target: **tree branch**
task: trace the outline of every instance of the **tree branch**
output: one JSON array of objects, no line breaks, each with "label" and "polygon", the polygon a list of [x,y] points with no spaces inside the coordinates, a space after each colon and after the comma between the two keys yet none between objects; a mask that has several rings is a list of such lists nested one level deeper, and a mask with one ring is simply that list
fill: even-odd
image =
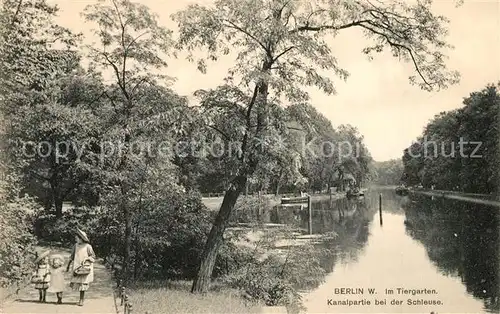
[{"label": "tree branch", "polygon": [[[373,27],[380,28],[387,31],[393,32],[389,27],[385,26],[381,26],[368,19],[356,21],[342,25],[337,25],[311,26],[307,25],[301,26],[291,31],[292,33],[296,32],[307,31],[311,31],[316,32],[326,30],[338,30],[345,29],[353,27],[360,27],[365,29],[372,33],[380,36],[385,39],[390,46],[397,49],[402,49],[407,51],[418,74],[425,84],[430,87],[433,85],[428,82],[423,74],[417,61],[415,55],[414,51],[409,47],[403,44],[397,43],[391,40],[388,35],[380,31],[373,28]],[[398,34],[397,36],[402,37]],[[367,26],[367,24],[371,26]]]},{"label": "tree branch", "polygon": [[9,28],[11,28],[13,27],[20,12],[23,0],[19,0],[16,10],[13,16],[12,17],[12,18]]},{"label": "tree branch", "polygon": [[284,51],[279,54],[274,58],[272,59],[271,64],[272,64],[278,60],[279,58],[291,50],[297,47],[294,46],[293,46],[286,48]]},{"label": "tree branch", "polygon": [[117,66],[109,57],[105,52],[100,53],[104,56],[108,63],[108,64],[112,66],[114,70],[116,78],[117,78],[120,89],[123,93],[125,97],[126,97],[128,101],[130,98],[128,93],[120,77],[120,71]]},{"label": "tree branch", "polygon": [[225,133],[223,131],[212,125],[208,125],[208,127],[216,131],[220,134],[227,140],[229,141],[230,139],[230,137]]},{"label": "tree branch", "polygon": [[224,25],[227,27],[233,28],[243,33],[248,36],[252,39],[263,48],[266,53],[268,52],[267,47],[254,36],[247,31],[238,26],[234,23],[232,21],[226,20],[225,20],[226,22],[230,24],[231,25]]},{"label": "tree branch", "polygon": [[253,107],[255,103],[258,92],[259,87],[256,83],[252,97],[247,110],[246,117],[246,128],[241,147],[242,155],[240,156],[240,160],[244,159],[243,158],[244,152],[246,151],[246,147],[248,140],[248,133],[250,132],[251,124],[251,112]]},{"label": "tree branch", "polygon": [[149,33],[149,31],[147,31],[139,35],[130,42],[127,46],[125,50],[125,51],[129,51],[128,50],[132,45],[133,44],[141,37]]},{"label": "tree branch", "polygon": [[[367,30],[384,38],[391,47],[394,47],[398,49],[402,49],[406,50],[409,54],[411,58],[415,68],[420,77],[424,82],[424,83],[430,87],[432,87],[432,84],[430,84],[422,73],[419,66],[412,49],[405,45],[397,43],[391,41],[388,35],[362,24],[358,25],[357,25]],[[372,25],[374,24],[370,23],[368,24]]]},{"label": "tree branch", "polygon": [[30,174],[31,173],[37,178],[43,180],[48,181],[51,179],[49,178],[39,174],[33,170],[30,170]]},{"label": "tree branch", "polygon": [[143,83],[149,80],[149,77],[144,77],[140,80],[139,80],[132,89],[131,94],[132,97],[134,97],[134,93],[137,88]]},{"label": "tree branch", "polygon": [[[124,22],[123,22],[121,14],[118,8],[118,5],[115,0],[112,1],[120,24],[121,32],[120,34],[121,38],[121,44],[123,51],[123,57],[121,74],[122,76],[122,80],[121,89],[124,95],[128,102],[130,102],[130,97],[126,89],[126,64],[127,56],[128,56],[126,47],[125,42],[125,36],[126,30],[125,32],[126,27]],[[117,76],[119,76],[118,73]]]},{"label": "tree branch", "polygon": [[356,21],[342,25],[333,25],[313,26],[307,25],[301,26],[295,29],[290,31],[290,33],[294,33],[304,31],[313,31],[334,30],[338,30],[345,29],[356,26],[360,26],[361,24],[370,21],[368,20],[358,20],[360,21]]}]

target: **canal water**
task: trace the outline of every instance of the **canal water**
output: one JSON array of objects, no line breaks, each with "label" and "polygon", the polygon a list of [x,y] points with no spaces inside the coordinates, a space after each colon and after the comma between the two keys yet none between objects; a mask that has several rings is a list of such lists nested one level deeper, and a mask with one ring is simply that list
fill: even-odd
[{"label": "canal water", "polygon": [[[398,196],[391,190],[371,191],[363,199],[326,201],[313,203],[313,233],[335,232],[337,237],[320,245],[329,252],[321,261],[328,274],[323,284],[315,289],[304,294],[304,303],[309,313],[499,313],[500,269],[499,210],[487,206],[421,196]],[[270,212],[265,219],[271,222],[293,224],[307,230],[307,211],[292,207],[277,207]],[[382,193],[382,225],[379,213],[379,193]]]}]

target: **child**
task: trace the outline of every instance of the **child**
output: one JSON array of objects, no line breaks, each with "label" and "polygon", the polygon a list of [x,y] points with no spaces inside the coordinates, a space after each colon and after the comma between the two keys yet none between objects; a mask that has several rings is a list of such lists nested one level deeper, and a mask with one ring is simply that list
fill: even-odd
[{"label": "child", "polygon": [[35,261],[36,266],[36,270],[33,274],[32,281],[35,285],[35,289],[39,289],[39,302],[46,302],[46,292],[49,287],[50,279],[50,270],[48,262],[48,256],[50,253],[50,251],[46,251],[40,254],[39,254]]},{"label": "child", "polygon": [[57,304],[62,304],[62,297],[65,285],[64,280],[64,272],[63,274],[64,267],[62,267],[64,264],[64,259],[61,255],[57,254],[52,256],[51,263],[51,271],[50,269],[51,277],[50,286],[47,291],[52,293],[56,293],[57,299]]},{"label": "child", "polygon": [[[88,237],[86,233],[77,228],[75,234],[75,243],[66,271],[69,271],[71,265],[73,262],[73,274],[70,283],[70,287],[80,292],[80,299],[78,305],[83,306],[85,296],[85,292],[89,289],[89,285],[94,281],[94,274],[93,265],[96,257]],[[82,265],[88,265],[89,269],[89,273],[81,275],[75,274],[75,270],[79,269]]]}]

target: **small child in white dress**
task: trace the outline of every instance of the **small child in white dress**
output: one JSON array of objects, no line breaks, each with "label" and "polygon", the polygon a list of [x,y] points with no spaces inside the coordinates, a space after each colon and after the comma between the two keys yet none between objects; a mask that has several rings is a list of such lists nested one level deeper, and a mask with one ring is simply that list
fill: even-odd
[{"label": "small child in white dress", "polygon": [[51,257],[51,278],[50,285],[47,291],[52,293],[56,293],[57,299],[57,304],[62,304],[62,297],[65,286],[64,277],[64,267],[62,267],[64,264],[64,258],[60,255],[56,254]]}]

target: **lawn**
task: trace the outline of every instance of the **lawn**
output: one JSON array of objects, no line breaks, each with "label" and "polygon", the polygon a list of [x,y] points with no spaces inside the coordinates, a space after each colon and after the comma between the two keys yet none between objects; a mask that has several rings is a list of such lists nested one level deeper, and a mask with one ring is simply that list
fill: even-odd
[{"label": "lawn", "polygon": [[154,283],[142,284],[130,291],[130,299],[133,305],[133,309],[134,313],[164,314],[176,313],[257,313],[261,312],[261,306],[250,303],[241,298],[237,291],[224,289],[213,289],[215,292],[210,292],[205,295],[195,295],[190,293],[191,282],[181,281],[177,281],[164,284]]}]

